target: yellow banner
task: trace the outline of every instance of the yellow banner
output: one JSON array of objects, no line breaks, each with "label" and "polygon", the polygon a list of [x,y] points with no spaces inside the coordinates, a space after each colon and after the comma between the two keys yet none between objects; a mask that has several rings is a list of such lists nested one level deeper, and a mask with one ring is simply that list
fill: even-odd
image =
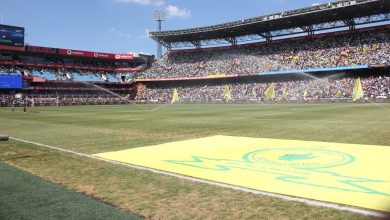
[{"label": "yellow banner", "polygon": [[175,103],[179,102],[179,95],[177,90],[175,87],[172,97],[171,104],[175,104]]},{"label": "yellow banner", "polygon": [[232,101],[232,97],[230,89],[230,86],[229,85],[225,85],[224,92],[223,94],[226,102],[230,102]]},{"label": "yellow banner", "polygon": [[306,141],[220,136],[214,136],[205,138],[169,143],[148,147],[98,154],[96,156],[108,159],[194,177],[264,191],[360,207],[384,211],[390,211],[390,162],[389,158],[390,152],[390,147]]},{"label": "yellow banner", "polygon": [[221,78],[226,76],[226,74],[219,74],[216,73],[214,74],[209,75],[206,77],[211,78]]},{"label": "yellow banner", "polygon": [[275,99],[276,95],[275,97],[275,87],[273,83],[265,90],[264,94],[266,99],[267,100],[271,100]]},{"label": "yellow banner", "polygon": [[360,78],[359,77],[356,81],[355,85],[353,89],[353,93],[352,97],[353,101],[356,101],[364,97],[364,93],[361,82]]}]

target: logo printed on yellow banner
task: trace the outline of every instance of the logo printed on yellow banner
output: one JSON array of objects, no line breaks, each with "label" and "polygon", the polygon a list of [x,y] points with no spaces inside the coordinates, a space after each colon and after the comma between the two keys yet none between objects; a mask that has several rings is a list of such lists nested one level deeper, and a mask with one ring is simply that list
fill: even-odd
[{"label": "logo printed on yellow banner", "polygon": [[147,147],[100,154],[96,156],[127,163],[186,175],[209,180],[265,191],[356,206],[385,211],[390,211],[390,181],[390,174],[386,171],[390,164],[387,159],[390,155],[390,148],[382,146],[360,145],[304,141],[253,138],[222,136],[211,137],[170,143]]}]

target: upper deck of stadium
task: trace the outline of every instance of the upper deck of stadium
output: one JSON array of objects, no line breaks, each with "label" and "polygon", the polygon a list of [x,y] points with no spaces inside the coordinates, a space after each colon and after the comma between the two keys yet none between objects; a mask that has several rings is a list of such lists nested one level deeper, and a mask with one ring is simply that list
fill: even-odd
[{"label": "upper deck of stadium", "polygon": [[358,25],[382,22],[390,20],[390,1],[386,0],[342,0],[323,4],[319,4],[308,7],[271,14],[220,24],[202,27],[177,30],[172,30],[157,32],[150,32],[150,37],[163,45],[168,49],[177,48],[189,48],[194,47],[199,48],[205,46],[234,45],[263,40],[269,41],[276,37],[300,34],[313,34],[318,31],[347,27],[353,29]]}]

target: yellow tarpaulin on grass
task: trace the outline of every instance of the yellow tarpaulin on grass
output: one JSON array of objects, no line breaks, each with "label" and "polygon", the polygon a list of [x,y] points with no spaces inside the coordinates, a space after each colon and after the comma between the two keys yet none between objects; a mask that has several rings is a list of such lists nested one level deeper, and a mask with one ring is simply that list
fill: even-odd
[{"label": "yellow tarpaulin on grass", "polygon": [[220,136],[210,137],[169,143],[153,146],[99,154],[95,155],[96,156],[112,160],[171,172],[208,180],[264,191],[354,206],[383,211],[390,211],[390,147],[369,145],[360,145],[306,141]]}]

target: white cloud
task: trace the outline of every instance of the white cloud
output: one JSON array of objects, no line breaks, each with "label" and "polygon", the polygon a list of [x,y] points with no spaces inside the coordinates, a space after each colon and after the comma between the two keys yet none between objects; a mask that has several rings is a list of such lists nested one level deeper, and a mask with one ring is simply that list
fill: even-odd
[{"label": "white cloud", "polygon": [[163,8],[166,15],[166,17],[170,18],[177,17],[187,18],[191,16],[191,11],[186,8],[180,8],[177,6],[173,5],[169,5],[165,7],[162,7],[166,4],[165,0],[114,0],[117,2],[127,3],[144,5],[147,6],[151,5],[159,8]]},{"label": "white cloud", "polygon": [[168,5],[165,9],[165,11],[167,15],[167,17],[181,17],[185,18],[190,17],[191,13],[191,11],[186,8],[183,8],[181,9],[176,6],[172,5]]}]

